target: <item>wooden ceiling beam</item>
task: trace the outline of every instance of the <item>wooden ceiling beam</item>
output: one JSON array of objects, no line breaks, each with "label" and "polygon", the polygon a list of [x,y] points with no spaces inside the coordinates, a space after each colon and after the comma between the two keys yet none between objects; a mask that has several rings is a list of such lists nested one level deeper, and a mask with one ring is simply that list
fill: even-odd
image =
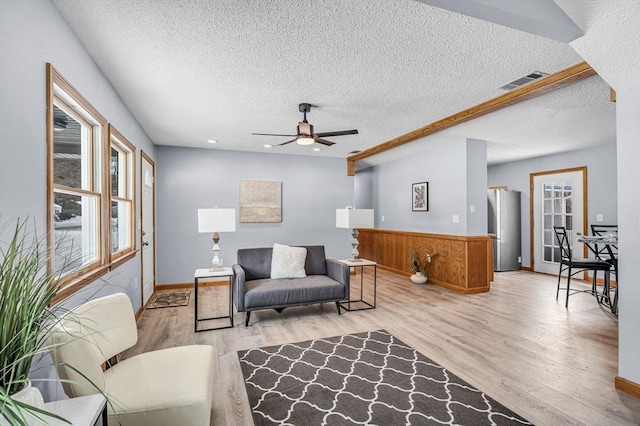
[{"label": "wooden ceiling beam", "polygon": [[438,132],[451,127],[507,107],[542,95],[569,85],[590,77],[597,73],[585,62],[581,62],[572,66],[518,88],[492,99],[400,136],[351,156],[347,158],[347,174],[354,177],[356,169],[356,162]]}]

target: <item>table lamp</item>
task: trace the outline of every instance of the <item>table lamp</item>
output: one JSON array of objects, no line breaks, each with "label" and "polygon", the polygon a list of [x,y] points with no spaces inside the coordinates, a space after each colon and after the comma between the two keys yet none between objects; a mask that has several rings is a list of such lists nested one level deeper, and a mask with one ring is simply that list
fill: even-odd
[{"label": "table lamp", "polygon": [[374,228],[374,209],[364,209],[346,208],[344,209],[336,209],[336,227],[341,228],[352,228],[352,257],[351,261],[359,261],[358,240],[358,228]]},{"label": "table lamp", "polygon": [[213,233],[213,240],[214,244],[212,249],[213,255],[211,271],[221,271],[223,268],[223,263],[219,256],[220,248],[218,244],[220,239],[219,232],[235,232],[236,228],[235,215],[235,209],[231,208],[221,209],[216,208],[212,209],[198,209],[198,229],[199,233]]}]

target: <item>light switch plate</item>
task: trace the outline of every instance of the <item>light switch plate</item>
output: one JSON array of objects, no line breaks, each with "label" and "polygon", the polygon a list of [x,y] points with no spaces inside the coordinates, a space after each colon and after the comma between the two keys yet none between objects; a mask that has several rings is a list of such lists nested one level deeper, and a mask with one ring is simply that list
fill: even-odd
[{"label": "light switch plate", "polygon": [[596,214],[596,222],[600,223],[604,222],[604,215],[602,214]]},{"label": "light switch plate", "polygon": [[475,213],[475,206],[476,205],[472,204],[470,206],[470,213]]},{"label": "light switch plate", "polygon": [[459,219],[459,215],[453,215],[452,218],[452,222],[455,223],[459,223],[460,217]]}]

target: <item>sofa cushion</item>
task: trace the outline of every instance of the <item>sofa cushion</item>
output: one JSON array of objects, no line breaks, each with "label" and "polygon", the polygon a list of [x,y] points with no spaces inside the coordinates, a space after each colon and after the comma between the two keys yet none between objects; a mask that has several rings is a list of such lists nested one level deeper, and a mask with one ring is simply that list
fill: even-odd
[{"label": "sofa cushion", "polygon": [[307,255],[305,267],[306,273],[308,275],[327,275],[327,270],[324,246],[320,245],[321,246],[304,246],[307,250]]},{"label": "sofa cushion", "polygon": [[245,309],[254,309],[264,307],[274,307],[310,303],[316,303],[324,301],[341,300],[345,299],[345,286],[338,282],[324,275],[316,275],[303,278],[285,279],[264,279],[249,281],[246,282],[245,304]]},{"label": "sofa cushion", "polygon": [[272,250],[271,246],[266,248],[259,248],[239,249],[237,252],[237,263],[244,269],[246,282],[247,281],[259,279],[270,278],[271,265],[272,259]]},{"label": "sofa cushion", "polygon": [[301,278],[306,277],[305,264],[307,253],[306,248],[300,247],[292,247],[276,243],[273,247],[271,269],[270,278],[274,279],[279,278]]}]

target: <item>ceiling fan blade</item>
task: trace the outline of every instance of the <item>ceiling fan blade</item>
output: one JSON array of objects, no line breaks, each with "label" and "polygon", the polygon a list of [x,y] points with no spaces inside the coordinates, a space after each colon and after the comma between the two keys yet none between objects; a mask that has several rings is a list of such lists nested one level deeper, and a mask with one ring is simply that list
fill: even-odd
[{"label": "ceiling fan blade", "polygon": [[336,131],[330,132],[316,133],[316,136],[323,137],[338,136],[349,135],[358,134],[358,130],[354,129],[355,130]]},{"label": "ceiling fan blade", "polygon": [[296,141],[297,139],[297,137],[293,139],[277,145],[275,146],[282,146]]},{"label": "ceiling fan blade", "polygon": [[331,146],[335,144],[335,143],[318,137],[317,138],[318,134],[314,135],[314,141],[317,143],[327,146]]},{"label": "ceiling fan blade", "polygon": [[298,135],[292,134],[274,134],[256,133],[251,133],[251,135],[255,135],[272,136],[278,136],[293,137]]}]

